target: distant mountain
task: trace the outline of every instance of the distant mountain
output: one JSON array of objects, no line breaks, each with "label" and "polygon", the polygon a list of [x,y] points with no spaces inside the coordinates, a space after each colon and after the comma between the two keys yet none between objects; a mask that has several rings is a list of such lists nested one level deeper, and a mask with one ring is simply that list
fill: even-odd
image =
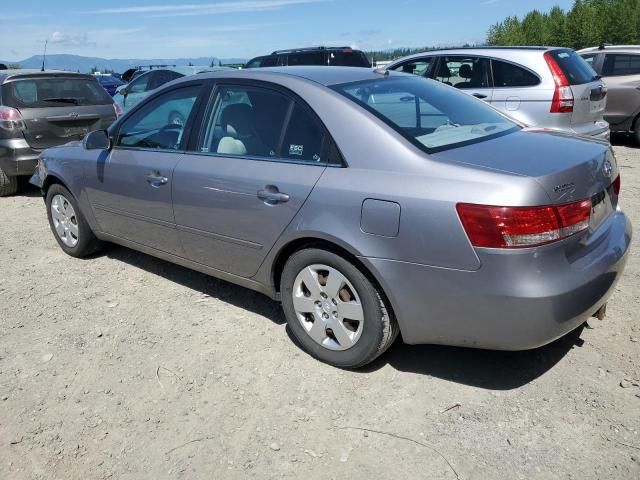
[{"label": "distant mountain", "polygon": [[[216,66],[220,60],[224,64],[235,64],[246,63],[245,59],[234,58],[220,59],[216,57],[183,58],[171,59],[107,59],[95,57],[87,57],[75,55],[61,54],[47,55],[45,65],[47,69],[54,69],[76,71],[83,73],[89,73],[94,67],[99,71],[110,70],[121,73],[132,67],[143,65],[168,65],[185,66],[190,64],[200,66],[209,66],[213,61]],[[42,65],[42,55],[36,55],[20,61],[6,61],[0,60],[0,63],[9,64],[18,64],[23,68],[31,69],[32,68],[39,69]]]}]

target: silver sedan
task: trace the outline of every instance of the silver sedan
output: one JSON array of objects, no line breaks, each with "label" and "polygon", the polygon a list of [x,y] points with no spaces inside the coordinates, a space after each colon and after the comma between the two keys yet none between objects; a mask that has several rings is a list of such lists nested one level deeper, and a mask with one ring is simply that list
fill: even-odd
[{"label": "silver sedan", "polygon": [[[623,270],[631,238],[631,225],[619,207],[620,173],[609,145],[597,141],[524,129],[486,104],[444,84],[399,73],[352,68],[297,67],[204,74],[172,82],[136,106],[106,131],[91,132],[82,142],[44,151],[31,182],[43,189],[51,229],[62,250],[75,257],[87,256],[109,241],[254,289],[282,302],[287,322],[303,349],[322,361],[351,369],[372,361],[389,347],[400,333],[405,343],[431,343],[506,350],[529,349],[545,344],[576,328],[592,315],[601,313]],[[171,122],[172,112],[185,112],[185,123]]]}]

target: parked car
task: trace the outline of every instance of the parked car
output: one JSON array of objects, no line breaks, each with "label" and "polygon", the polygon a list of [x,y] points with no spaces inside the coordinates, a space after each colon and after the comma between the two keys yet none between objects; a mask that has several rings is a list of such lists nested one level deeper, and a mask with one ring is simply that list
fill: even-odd
[{"label": "parked car", "polygon": [[602,76],[608,90],[606,110],[604,116],[605,120],[609,122],[612,131],[632,134],[637,143],[640,143],[640,46],[623,46],[603,45],[598,47],[581,50],[578,52],[593,68],[596,72]]},{"label": "parked car", "polygon": [[532,47],[488,47],[424,52],[397,60],[387,67],[388,70],[405,72],[435,79],[464,91],[483,100],[527,126],[547,128],[608,140],[610,135],[609,126],[603,117],[606,104],[607,90],[592,68],[572,50],[564,48]]},{"label": "parked car", "polygon": [[107,128],[115,119],[119,109],[93,76],[66,72],[29,70],[2,70],[0,74],[0,196],[11,195],[17,191],[17,177],[21,176],[32,175],[39,155],[42,150],[74,140],[81,140],[88,131]]},{"label": "parked car", "polygon": [[283,66],[303,66],[307,65],[340,66],[371,68],[371,64],[364,53],[359,50],[355,50],[350,47],[313,47],[307,48],[294,49],[274,51],[272,54],[251,59],[245,66],[245,68],[253,68]]},{"label": "parked car", "polygon": [[[117,88],[114,99],[125,113],[130,110],[154,90],[171,81],[186,76],[204,72],[227,70],[223,67],[185,66],[187,67],[173,67],[150,70],[133,77],[133,79],[130,84]],[[184,122],[185,116],[180,112],[169,112],[174,113],[172,122]]]},{"label": "parked car", "polygon": [[98,81],[107,92],[109,95],[114,96],[118,87],[125,85],[126,83],[111,75],[106,75],[94,75]]},{"label": "parked car", "polygon": [[[51,229],[62,250],[79,258],[97,250],[102,240],[114,242],[264,293],[282,302],[289,328],[307,353],[339,367],[356,367],[372,361],[389,347],[400,331],[406,343],[431,343],[511,350],[539,347],[573,330],[596,312],[600,315],[623,270],[631,241],[631,225],[618,205],[620,173],[611,147],[603,142],[557,133],[528,131],[480,101],[446,85],[408,75],[356,68],[297,67],[212,73],[188,77],[160,89],[107,130],[91,132],[81,143],[44,151],[32,182],[43,190]],[[164,112],[175,108],[189,113],[185,125],[168,123]]]}]

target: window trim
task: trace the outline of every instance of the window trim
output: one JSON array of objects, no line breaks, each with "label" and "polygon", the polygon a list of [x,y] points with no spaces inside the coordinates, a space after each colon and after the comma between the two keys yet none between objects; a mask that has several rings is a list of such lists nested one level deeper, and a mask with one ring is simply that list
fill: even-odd
[{"label": "window trim", "polygon": [[[529,68],[521,64],[517,63],[513,61],[502,59],[494,57],[487,57],[490,61],[490,67],[491,85],[494,90],[520,89],[529,88],[534,88],[539,87],[542,83],[542,78],[536,72]],[[496,86],[494,73],[493,68],[493,61],[506,63],[511,65],[522,69],[530,73],[538,79],[538,83],[534,85],[524,86]]]},{"label": "window trim", "polygon": [[[190,155],[207,156],[221,158],[233,158],[256,161],[297,164],[321,167],[343,168],[348,166],[341,151],[324,123],[311,107],[298,95],[289,89],[278,84],[265,81],[237,78],[226,78],[222,79],[210,79],[211,85],[204,89],[210,91],[208,100],[203,99],[195,121],[197,128],[192,129],[185,153]],[[237,87],[259,88],[271,90],[287,97],[291,102],[280,133],[277,157],[268,157],[249,155],[227,155],[214,152],[200,152],[197,147],[202,144],[207,127],[206,121],[210,113],[215,106],[215,102],[220,89],[226,87]],[[322,149],[324,155],[329,153],[332,145],[339,156],[334,162],[328,161],[313,163],[309,161],[288,159],[281,156],[282,143],[285,137],[293,111],[296,105],[300,106],[316,121],[323,133],[324,138]]]},{"label": "window trim", "polygon": [[[183,153],[185,152],[192,134],[192,129],[200,109],[200,104],[206,92],[206,82],[200,81],[190,81],[192,82],[181,83],[168,89],[161,89],[157,92],[147,97],[128,112],[108,129],[112,145],[111,150],[124,150],[143,151],[167,153]],[[194,87],[195,86],[200,88],[192,110],[185,124],[183,134],[180,143],[179,148],[175,150],[117,145],[120,138],[121,129],[128,119],[145,106],[161,96],[186,88]]]}]

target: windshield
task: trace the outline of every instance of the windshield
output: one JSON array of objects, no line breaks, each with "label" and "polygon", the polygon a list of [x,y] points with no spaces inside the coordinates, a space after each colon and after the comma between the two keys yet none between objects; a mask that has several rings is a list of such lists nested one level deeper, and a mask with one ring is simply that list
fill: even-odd
[{"label": "windshield", "polygon": [[554,50],[549,52],[549,55],[554,58],[562,70],[571,85],[579,85],[591,82],[597,78],[597,74],[585,59],[572,50]]},{"label": "windshield", "polygon": [[2,97],[4,105],[16,108],[38,108],[74,105],[81,106],[106,105],[113,103],[111,98],[95,79],[64,77],[50,77],[48,78],[30,78],[7,82],[2,86]]},{"label": "windshield", "polygon": [[485,140],[516,131],[518,126],[488,106],[464,93],[440,83],[417,77],[399,76],[333,86],[334,89],[376,115],[412,142],[429,153]]}]

